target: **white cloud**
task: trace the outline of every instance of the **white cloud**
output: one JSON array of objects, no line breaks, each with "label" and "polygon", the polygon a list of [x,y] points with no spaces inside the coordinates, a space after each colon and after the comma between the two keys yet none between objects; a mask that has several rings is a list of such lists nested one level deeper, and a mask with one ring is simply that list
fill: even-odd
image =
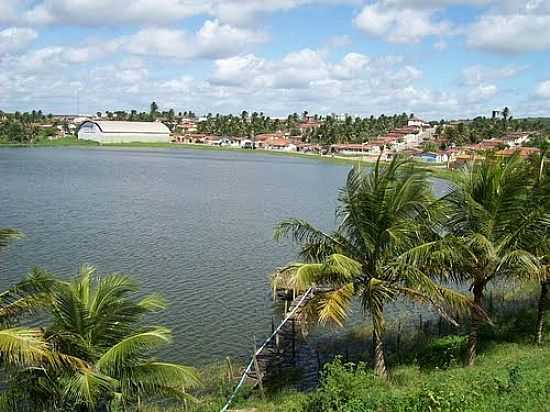
[{"label": "white cloud", "polygon": [[27,28],[11,27],[0,31],[0,56],[4,54],[9,53],[17,52],[29,46],[32,41],[38,37],[38,33],[34,30]]},{"label": "white cloud", "polygon": [[546,80],[539,82],[536,88],[535,93],[537,96],[546,99],[550,99],[550,80]]},{"label": "white cloud", "polygon": [[545,50],[550,48],[550,14],[491,14],[483,16],[468,29],[466,38],[468,46],[481,49],[503,53],[516,53]]},{"label": "white cloud", "polygon": [[352,45],[352,40],[350,36],[348,35],[337,35],[339,36],[334,36],[328,39],[327,43],[327,47],[332,48],[344,48],[348,47]]},{"label": "white cloud", "polygon": [[217,20],[211,21],[207,20],[197,33],[191,34],[182,30],[158,28],[149,28],[143,29],[121,40],[130,53],[145,55],[156,55],[166,57],[177,57],[186,59],[193,58],[215,58],[229,56],[242,51],[251,45],[265,42],[268,38],[265,33],[234,27],[221,23]]},{"label": "white cloud", "polygon": [[451,26],[449,22],[441,20],[437,22],[435,9],[420,9],[396,7],[388,5],[387,3],[380,2],[365,6],[354,20],[355,26],[361,30],[374,37],[380,37],[390,42],[401,43],[411,43],[418,42],[427,36],[447,34],[451,32]]},{"label": "white cloud", "polygon": [[480,84],[475,87],[471,89],[467,95],[467,101],[470,103],[477,103],[489,100],[497,95],[498,90],[496,85],[492,84]]},{"label": "white cloud", "polygon": [[23,18],[30,23],[39,24],[50,24],[57,23],[87,26],[101,26],[119,23],[158,23],[174,21],[195,15],[208,12],[210,5],[208,1],[188,0],[139,0],[128,2],[113,0],[43,0],[21,13]]},{"label": "white cloud", "polygon": [[465,67],[462,71],[462,73],[464,84],[469,86],[476,85],[490,81],[500,80],[514,77],[526,69],[526,66],[518,66],[510,65],[502,67],[491,67],[479,65]]},{"label": "white cloud", "polygon": [[24,21],[30,24],[59,24],[89,26],[109,26],[123,23],[155,25],[183,20],[191,16],[206,15],[234,24],[246,24],[254,22],[257,14],[288,10],[304,5],[329,3],[354,4],[361,0],[138,0],[127,2],[116,0],[0,0],[0,21]]}]

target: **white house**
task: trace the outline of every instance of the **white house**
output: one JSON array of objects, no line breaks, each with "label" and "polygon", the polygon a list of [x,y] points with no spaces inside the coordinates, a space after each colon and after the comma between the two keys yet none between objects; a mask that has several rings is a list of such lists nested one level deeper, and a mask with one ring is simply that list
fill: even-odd
[{"label": "white house", "polygon": [[410,117],[407,123],[407,126],[412,127],[410,126],[419,127],[423,129],[425,128],[429,128],[432,126],[427,122],[425,121],[420,119],[413,115],[414,116]]},{"label": "white house", "polygon": [[102,143],[128,143],[135,142],[158,143],[170,143],[170,132],[167,126],[159,122],[140,122],[118,121],[92,121],[88,120],[83,122],[78,129],[77,134],[79,139],[93,140]]}]

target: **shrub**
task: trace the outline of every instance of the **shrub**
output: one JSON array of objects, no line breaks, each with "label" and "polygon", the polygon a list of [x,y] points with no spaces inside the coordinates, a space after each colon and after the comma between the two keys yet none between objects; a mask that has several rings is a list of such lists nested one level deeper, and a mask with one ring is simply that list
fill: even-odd
[{"label": "shrub", "polygon": [[459,362],[463,357],[466,345],[466,338],[463,336],[448,336],[446,337],[436,339],[426,346],[418,355],[418,362],[421,367],[429,367],[433,368],[446,369],[450,366]]}]

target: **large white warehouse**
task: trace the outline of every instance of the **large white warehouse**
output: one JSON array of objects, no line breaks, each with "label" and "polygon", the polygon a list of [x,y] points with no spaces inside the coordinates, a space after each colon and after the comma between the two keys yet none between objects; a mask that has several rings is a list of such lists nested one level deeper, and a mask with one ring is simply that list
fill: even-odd
[{"label": "large white warehouse", "polygon": [[162,142],[166,143],[170,142],[170,132],[167,126],[159,122],[140,122],[118,121],[85,121],[80,126],[77,133],[79,139],[93,140],[102,143],[120,143],[143,142],[151,143]]}]

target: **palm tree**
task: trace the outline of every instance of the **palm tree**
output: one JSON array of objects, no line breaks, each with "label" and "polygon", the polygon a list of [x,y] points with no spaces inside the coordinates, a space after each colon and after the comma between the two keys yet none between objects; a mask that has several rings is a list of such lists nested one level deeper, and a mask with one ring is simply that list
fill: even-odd
[{"label": "palm tree", "polygon": [[[39,329],[33,328],[20,327],[16,326],[18,318],[25,312],[29,311],[34,307],[32,293],[21,284],[14,288],[0,294],[0,366],[9,368],[42,364],[42,362],[52,360],[51,353]],[[10,240],[15,239],[21,236],[20,232],[12,229],[0,229],[0,247],[5,247]]]},{"label": "palm tree", "polygon": [[[529,187],[525,172],[525,164],[517,155],[506,161],[489,156],[480,163],[471,163],[459,170],[448,174],[452,188],[445,198],[447,217],[446,226],[448,233],[443,243],[450,254],[446,261],[447,272],[451,280],[468,282],[476,305],[481,307],[486,286],[493,281],[510,278],[523,280],[527,278],[541,276],[538,258],[522,247],[522,240],[531,236],[524,230],[531,224],[532,216],[526,212],[527,198]],[[470,330],[468,338],[465,365],[473,366],[476,355],[479,329],[483,320],[478,310],[472,310]]]},{"label": "palm tree", "polygon": [[133,296],[138,287],[127,276],[116,274],[94,278],[94,268],[84,265],[75,279],[68,281],[54,280],[54,286],[50,288],[49,311],[53,321],[45,330],[46,340],[59,351],[80,360],[86,366],[78,368],[49,368],[25,371],[16,377],[18,382],[23,383],[24,393],[15,391],[13,404],[23,405],[28,408],[29,404],[38,410],[110,410],[114,408],[125,408],[132,405],[140,407],[143,402],[159,399],[188,399],[187,389],[199,383],[196,372],[190,367],[157,360],[149,355],[152,350],[171,341],[170,331],[163,327],[142,327],[144,315],[162,310],[165,306],[164,301],[156,295],[148,295],[137,301]]},{"label": "palm tree", "polygon": [[538,345],[542,344],[544,337],[544,320],[546,309],[546,302],[548,301],[550,293],[550,169],[547,163],[547,155],[550,148],[548,142],[544,141],[540,146],[541,151],[530,159],[530,176],[533,181],[526,207],[526,213],[530,216],[530,220],[524,227],[524,233],[527,235],[522,237],[522,246],[539,258],[542,268],[542,272],[540,282],[540,293],[537,308],[537,317],[535,333],[535,340]]},{"label": "palm tree", "polygon": [[333,321],[340,325],[347,315],[353,295],[359,297],[365,314],[371,314],[373,325],[373,353],[375,373],[382,377],[386,376],[383,342],[384,330],[384,307],[402,297],[430,305],[443,315],[467,308],[469,301],[460,294],[440,286],[433,282],[430,274],[417,264],[417,258],[433,240],[432,228],[435,223],[438,203],[432,197],[430,185],[424,172],[419,170],[408,160],[397,157],[385,167],[378,161],[373,171],[361,172],[355,169],[348,174],[345,186],[340,192],[337,211],[338,225],[334,231],[327,233],[302,220],[291,219],[280,222],[275,229],[275,239],[290,237],[301,246],[299,254],[306,264],[290,264],[275,277],[275,285],[281,281],[297,291],[314,286],[319,291],[311,302],[321,322]]}]

